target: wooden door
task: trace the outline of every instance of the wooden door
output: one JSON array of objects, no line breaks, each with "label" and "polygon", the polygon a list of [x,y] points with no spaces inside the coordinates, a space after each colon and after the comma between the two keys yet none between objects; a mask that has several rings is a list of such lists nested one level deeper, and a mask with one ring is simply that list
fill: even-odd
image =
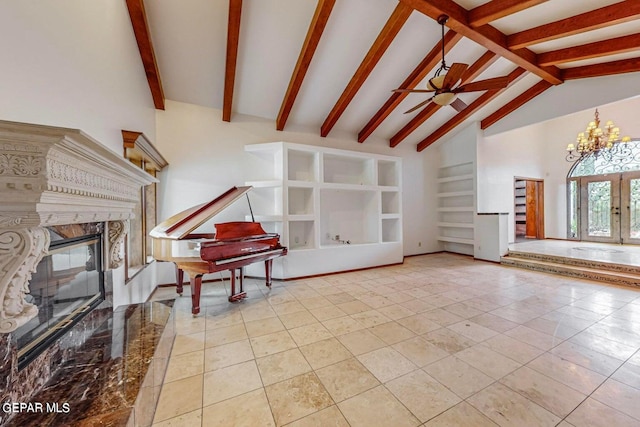
[{"label": "wooden door", "polygon": [[520,238],[537,239],[544,239],[544,181],[536,179],[515,178],[515,189],[514,198],[515,206],[514,210],[515,216],[515,234],[516,239]]},{"label": "wooden door", "polygon": [[526,180],[526,224],[525,237],[535,239],[544,239],[544,206],[543,181],[533,180]]}]

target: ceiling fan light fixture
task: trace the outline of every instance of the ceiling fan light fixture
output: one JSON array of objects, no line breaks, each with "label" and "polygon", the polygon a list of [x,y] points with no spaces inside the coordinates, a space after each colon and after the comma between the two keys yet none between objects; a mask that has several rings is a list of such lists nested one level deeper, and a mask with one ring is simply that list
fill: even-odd
[{"label": "ceiling fan light fixture", "polygon": [[430,79],[428,79],[427,84],[426,86],[428,90],[437,90],[442,89],[444,83],[445,75],[447,74],[443,74],[434,77]]},{"label": "ceiling fan light fixture", "polygon": [[441,106],[445,106],[451,104],[454,100],[456,98],[456,94],[451,92],[444,92],[436,95],[432,98],[433,102]]}]

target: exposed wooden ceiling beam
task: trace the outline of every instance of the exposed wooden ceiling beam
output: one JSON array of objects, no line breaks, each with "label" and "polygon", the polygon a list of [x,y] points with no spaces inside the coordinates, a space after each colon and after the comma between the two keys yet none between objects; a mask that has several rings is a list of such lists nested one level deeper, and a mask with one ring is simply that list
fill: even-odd
[{"label": "exposed wooden ceiling beam", "polygon": [[489,24],[474,29],[469,25],[468,11],[451,0],[399,0],[435,20],[442,14],[449,16],[447,26],[457,32],[530,72],[553,84],[562,84],[561,71],[558,67],[543,67],[537,64],[536,54],[528,49],[510,50],[507,45],[507,36]]},{"label": "exposed wooden ceiling beam", "polygon": [[387,49],[409,17],[413,9],[402,3],[398,3],[396,7],[360,65],[354,75],[331,111],[325,120],[321,127],[321,136],[326,137],[330,131],[344,112],[351,101],[355,96]]},{"label": "exposed wooden ceiling beam", "polygon": [[238,49],[242,4],[242,0],[229,0],[229,9],[228,22],[227,41],[224,90],[223,101],[223,113],[222,120],[228,122],[231,118],[233,97],[234,90],[236,68]]},{"label": "exposed wooden ceiling beam", "polygon": [[469,10],[469,24],[475,28],[504,17],[548,1],[549,0],[493,0]]},{"label": "exposed wooden ceiling beam", "polygon": [[482,130],[486,129],[511,113],[523,105],[553,86],[548,82],[544,80],[541,80],[533,86],[491,114],[481,121],[481,128]]},{"label": "exposed wooden ceiling beam", "polygon": [[[487,104],[504,91],[507,89],[503,88],[504,89],[499,89],[487,91],[470,104],[463,110],[423,140],[417,145],[417,151],[420,152],[422,151],[452,130],[460,124],[475,112]],[[510,85],[522,78],[526,74],[525,70],[519,67],[508,75],[510,81]]]},{"label": "exposed wooden ceiling beam", "polygon": [[[432,103],[422,110],[401,129],[394,135],[390,138],[390,146],[395,147],[435,113],[442,106]],[[461,84],[464,84],[473,80],[483,72],[499,58],[494,52],[487,51],[465,71],[461,79]]]},{"label": "exposed wooden ceiling beam", "polygon": [[637,0],[626,0],[577,15],[512,34],[507,37],[507,44],[510,49],[521,49],[531,45],[593,30],[623,23],[638,19],[640,19],[640,2]]},{"label": "exposed wooden ceiling beam", "polygon": [[[439,41],[429,52],[418,65],[401,84],[398,88],[414,89],[441,60],[442,45]],[[401,102],[409,93],[394,92],[379,110],[375,114],[358,134],[358,142],[362,143],[368,137]],[[445,52],[448,52],[456,43],[462,39],[462,36],[450,30],[445,34],[444,41]]]},{"label": "exposed wooden ceiling beam", "polygon": [[132,24],[135,36],[147,79],[151,92],[155,108],[165,110],[164,101],[164,95],[160,77],[146,16],[143,0],[126,0],[127,7]]},{"label": "exposed wooden ceiling beam", "polygon": [[476,78],[492,65],[499,59],[499,56],[494,53],[495,52],[487,51],[469,67],[465,71],[462,75],[461,80],[461,84],[465,84],[472,81]]},{"label": "exposed wooden ceiling beam", "polygon": [[640,50],[640,33],[628,35],[572,47],[565,48],[538,54],[538,62],[542,65],[553,65],[587,59]]},{"label": "exposed wooden ceiling beam", "polygon": [[276,130],[283,130],[294,103],[312,59],[332,10],[335,4],[335,0],[318,0],[314,15],[311,22],[299,56],[283,101],[276,121]]},{"label": "exposed wooden ceiling beam", "polygon": [[640,57],[625,59],[603,63],[565,69],[563,71],[563,79],[568,80],[622,74],[640,71]]}]

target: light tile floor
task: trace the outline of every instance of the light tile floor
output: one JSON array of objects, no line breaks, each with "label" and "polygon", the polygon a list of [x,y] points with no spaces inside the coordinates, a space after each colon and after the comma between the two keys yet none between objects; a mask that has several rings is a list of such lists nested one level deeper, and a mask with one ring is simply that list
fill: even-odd
[{"label": "light tile floor", "polygon": [[[257,280],[246,280],[249,298],[239,303],[228,304],[223,283],[210,283],[203,285],[203,314],[193,319],[190,312],[190,298],[186,294],[175,303],[175,328],[177,333],[156,409],[153,426],[476,426],[640,426],[640,290],[511,268],[445,253],[407,258],[403,265],[287,282],[275,282],[270,291]],[[174,298],[173,288],[157,290],[153,299]]]}]

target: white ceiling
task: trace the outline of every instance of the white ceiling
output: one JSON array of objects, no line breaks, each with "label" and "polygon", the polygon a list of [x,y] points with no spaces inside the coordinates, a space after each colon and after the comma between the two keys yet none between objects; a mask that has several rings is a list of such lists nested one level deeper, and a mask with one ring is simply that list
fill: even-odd
[{"label": "white ceiling", "polygon": [[[222,109],[227,31],[228,0],[147,0],[145,4],[165,95],[167,99]],[[243,0],[233,112],[271,119],[275,121],[318,0]],[[298,125],[318,130],[326,118],[397,4],[397,0],[337,0],[286,126]],[[427,53],[440,39],[440,27],[436,22],[415,10],[334,128],[355,135],[360,130]],[[492,22],[499,31],[509,34],[617,2],[619,0],[554,0]],[[541,52],[637,32],[638,20],[534,46],[530,50]],[[374,132],[374,136],[389,139],[413,117],[402,112],[426,98],[412,93]],[[539,77],[528,75],[469,119],[482,119],[537,82]],[[484,48],[464,38],[447,55],[447,63],[460,62],[471,64],[485,52]],[[441,109],[406,140],[411,144],[420,141],[456,114],[451,107]],[[477,79],[505,75],[515,69],[515,65],[501,58]],[[457,0],[458,4],[468,9],[484,4],[485,0]],[[605,61],[639,56],[636,52],[613,56]],[[562,67],[604,62],[599,59],[566,64]],[[482,93],[461,94],[467,104]]]}]

